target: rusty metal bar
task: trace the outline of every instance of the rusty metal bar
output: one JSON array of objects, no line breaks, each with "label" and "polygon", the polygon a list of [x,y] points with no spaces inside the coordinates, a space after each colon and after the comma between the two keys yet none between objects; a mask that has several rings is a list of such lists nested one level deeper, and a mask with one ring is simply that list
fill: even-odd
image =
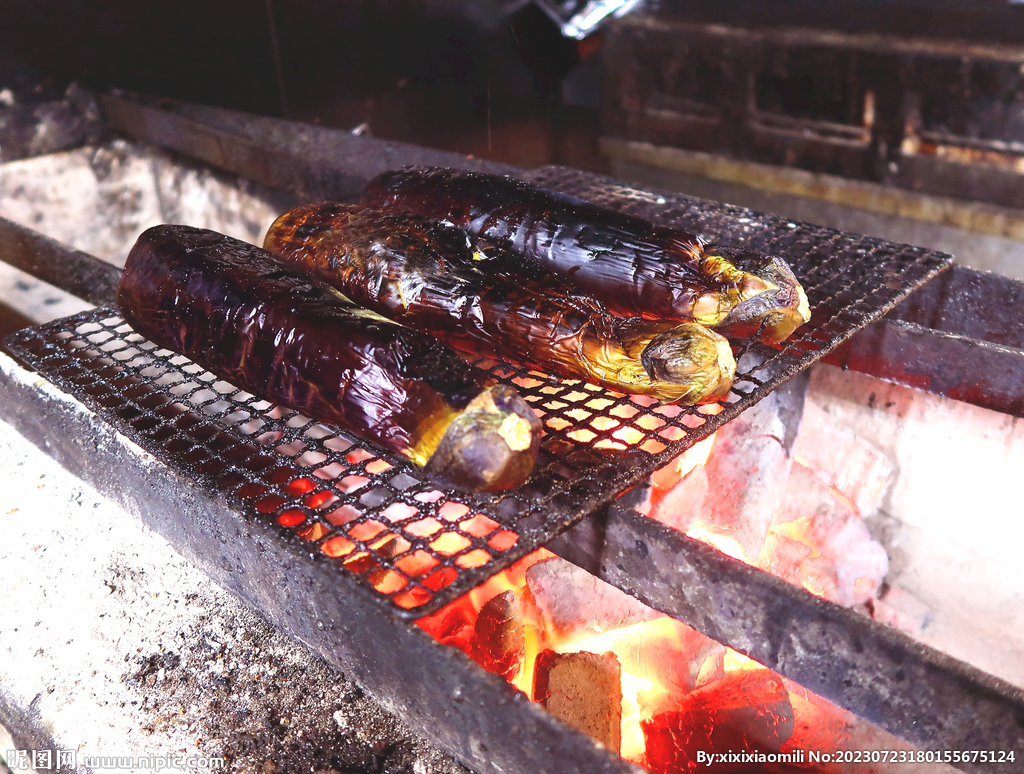
[{"label": "rusty metal bar", "polygon": [[948,397],[1018,417],[1024,417],[1024,351],[963,336],[934,330],[915,323],[887,319],[868,326],[839,351],[822,358],[824,362],[871,375],[895,383]]},{"label": "rusty metal bar", "polygon": [[1021,311],[1024,300],[1024,282],[1007,278],[1000,275],[953,265],[951,271],[945,273],[910,296],[888,316],[893,319],[915,324],[934,330],[1016,349],[1024,349],[1024,316]]}]

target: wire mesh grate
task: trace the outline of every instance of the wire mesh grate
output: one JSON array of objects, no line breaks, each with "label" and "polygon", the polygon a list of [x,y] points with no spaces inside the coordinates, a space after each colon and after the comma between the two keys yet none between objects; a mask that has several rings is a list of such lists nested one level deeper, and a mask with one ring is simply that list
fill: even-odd
[{"label": "wire mesh grate", "polygon": [[[621,395],[581,381],[557,380],[538,372],[488,360],[476,363],[501,381],[514,385],[543,419],[545,434],[537,467],[529,482],[515,491],[473,495],[437,488],[412,464],[346,432],[241,391],[179,355],[147,342],[110,310],[96,310],[14,334],[5,343],[13,353],[88,406],[132,440],[209,491],[221,495],[248,518],[274,521],[298,550],[337,567],[402,616],[415,617],[432,613],[544,543],[673,459],[839,343],[949,263],[947,257],[926,251],[795,224],[765,246],[789,259],[809,292],[813,321],[780,350],[754,344],[737,349],[738,373],[732,393],[721,403],[697,407],[661,405],[649,397]],[[619,206],[666,205],[656,195],[609,190],[606,182],[587,192],[569,181],[558,187],[591,198],[612,197]],[[721,222],[740,221],[734,213]]]}]

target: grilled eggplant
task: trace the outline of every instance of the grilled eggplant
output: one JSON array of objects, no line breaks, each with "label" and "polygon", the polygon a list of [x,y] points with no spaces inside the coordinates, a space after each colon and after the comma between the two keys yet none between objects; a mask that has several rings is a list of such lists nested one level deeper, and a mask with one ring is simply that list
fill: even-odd
[{"label": "grilled eggplant", "polygon": [[551,270],[571,278],[583,292],[598,299],[614,312],[653,318],[696,322],[723,330],[728,335],[749,336],[751,329],[765,341],[779,342],[810,318],[806,296],[790,270],[779,258],[743,253],[740,266],[729,259],[730,251],[705,244],[700,238],[682,231],[653,225],[642,219],[594,206],[582,200],[507,177],[451,169],[411,168],[379,175],[367,187],[363,201],[371,206],[400,209],[448,222],[498,246],[537,260]]},{"label": "grilled eggplant", "polygon": [[736,363],[726,339],[694,323],[614,317],[592,298],[578,294],[574,285],[528,258],[506,256],[502,250],[477,244],[463,232],[410,213],[382,211],[361,206],[327,202],[297,208],[281,216],[270,228],[264,247],[288,262],[329,283],[356,302],[404,325],[436,335],[456,348],[478,355],[506,359],[566,377],[587,379],[616,390],[651,395],[663,401],[703,402],[723,397],[731,385]]},{"label": "grilled eggplant", "polygon": [[129,254],[117,298],[127,322],[157,345],[183,354],[224,379],[252,393],[324,421],[339,424],[425,467],[428,474],[460,488],[476,491],[518,486],[529,476],[539,448],[540,424],[533,411],[511,387],[496,385],[437,340],[405,328],[351,304],[332,289],[311,281],[264,250],[210,231],[181,226],[158,226],[143,233]]}]

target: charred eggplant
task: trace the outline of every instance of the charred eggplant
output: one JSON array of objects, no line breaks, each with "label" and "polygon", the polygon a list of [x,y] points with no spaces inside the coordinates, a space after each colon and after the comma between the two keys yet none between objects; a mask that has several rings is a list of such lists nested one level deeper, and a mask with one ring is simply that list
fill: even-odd
[{"label": "charred eggplant", "polygon": [[162,347],[179,352],[224,379],[252,393],[324,421],[339,424],[426,467],[427,473],[463,489],[483,490],[517,486],[529,476],[539,447],[540,424],[533,411],[511,387],[496,385],[438,341],[387,321],[340,298],[336,291],[311,281],[264,250],[210,231],[181,226],[158,226],[143,233],[129,254],[117,297],[126,320],[141,334]]},{"label": "charred eggplant", "polygon": [[810,317],[805,294],[790,270],[776,257],[745,254],[742,266],[729,260],[729,251],[708,245],[690,233],[655,225],[635,217],[594,206],[582,200],[507,177],[451,169],[411,168],[382,174],[369,183],[364,196],[365,204],[414,212],[434,220],[444,220],[494,244],[536,260],[553,271],[572,278],[582,291],[599,300],[615,313],[702,323],[734,335],[747,335],[754,320],[754,332],[768,342],[779,342]]},{"label": "charred eggplant", "polygon": [[653,396],[663,401],[703,402],[723,397],[731,385],[736,364],[726,339],[696,324],[612,316],[595,300],[580,294],[573,284],[524,257],[509,258],[502,249],[480,245],[457,228],[436,224],[414,214],[327,202],[297,208],[280,217],[270,228],[264,246],[288,262],[329,283],[360,304],[403,324],[435,335],[457,348],[476,355],[506,359],[570,378],[584,378],[616,390]]}]

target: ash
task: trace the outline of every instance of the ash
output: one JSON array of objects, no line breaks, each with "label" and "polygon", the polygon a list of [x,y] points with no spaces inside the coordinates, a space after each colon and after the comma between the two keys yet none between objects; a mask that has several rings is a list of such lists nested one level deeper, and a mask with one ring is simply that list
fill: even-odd
[{"label": "ash", "polygon": [[418,738],[344,676],[271,627],[213,583],[143,524],[67,473],[4,423],[0,422],[0,468],[5,494],[0,512],[0,724],[9,730],[17,749],[77,749],[79,761],[86,755],[195,755],[224,757],[229,771],[274,774],[278,772],[460,774],[468,770]]}]

